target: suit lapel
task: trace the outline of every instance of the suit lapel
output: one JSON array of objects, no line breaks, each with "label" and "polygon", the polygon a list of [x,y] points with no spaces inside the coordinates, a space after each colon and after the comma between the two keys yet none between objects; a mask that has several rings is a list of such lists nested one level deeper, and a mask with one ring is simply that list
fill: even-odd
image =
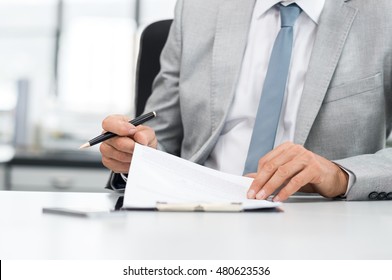
[{"label": "suit lapel", "polygon": [[221,0],[218,12],[214,43],[212,56],[211,91],[210,101],[211,107],[211,134],[197,153],[192,156],[191,160],[203,163],[214,146],[219,136],[222,129],[234,95],[238,77],[240,72],[245,50],[254,7],[256,0]]},{"label": "suit lapel", "polygon": [[211,114],[212,118],[211,123],[213,131],[222,126],[232,101],[234,95],[236,83],[240,72],[246,46],[253,10],[256,0],[222,0],[220,6],[218,14],[213,51],[212,65],[211,104]]},{"label": "suit lapel", "polygon": [[348,6],[341,0],[326,0],[324,8],[319,23],[318,29],[307,73],[303,92],[298,112],[294,142],[299,144],[304,145],[313,124],[319,111],[335,70],[349,32],[358,10]]}]

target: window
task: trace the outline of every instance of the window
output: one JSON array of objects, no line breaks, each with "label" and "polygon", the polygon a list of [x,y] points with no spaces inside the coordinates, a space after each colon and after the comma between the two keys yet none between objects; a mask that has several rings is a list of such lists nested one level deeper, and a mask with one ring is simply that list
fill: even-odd
[{"label": "window", "polygon": [[[134,69],[136,62],[139,31],[148,23],[160,19],[173,17],[175,0],[4,0],[0,2],[0,79],[0,143],[11,143],[18,133],[24,135],[17,144],[21,146],[50,149],[75,148],[101,131],[100,124],[105,115],[116,113],[133,116]],[[29,104],[25,110],[17,110],[21,102]],[[14,128],[20,123],[24,123],[21,130]],[[22,87],[26,94],[20,93]]]}]

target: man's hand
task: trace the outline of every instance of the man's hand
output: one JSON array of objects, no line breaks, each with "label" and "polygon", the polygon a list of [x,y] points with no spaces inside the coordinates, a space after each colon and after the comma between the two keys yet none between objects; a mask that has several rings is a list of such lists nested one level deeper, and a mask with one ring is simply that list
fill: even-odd
[{"label": "man's hand", "polygon": [[136,127],[129,123],[129,119],[125,116],[119,115],[111,115],[103,120],[102,125],[104,131],[109,131],[118,135],[118,136],[105,141],[100,145],[100,151],[102,155],[102,163],[108,168],[116,173],[128,173],[135,145],[135,142],[155,148],[157,147],[157,141],[154,130],[149,127],[140,125]]},{"label": "man's hand", "polygon": [[348,174],[337,165],[330,161],[318,155],[313,153],[299,145],[288,142],[277,147],[259,160],[257,173],[246,174],[254,179],[248,192],[248,198],[265,199],[275,191],[282,187],[272,200],[277,201],[284,201],[291,195],[297,191],[318,193],[325,197],[333,197],[345,194],[348,182]]}]

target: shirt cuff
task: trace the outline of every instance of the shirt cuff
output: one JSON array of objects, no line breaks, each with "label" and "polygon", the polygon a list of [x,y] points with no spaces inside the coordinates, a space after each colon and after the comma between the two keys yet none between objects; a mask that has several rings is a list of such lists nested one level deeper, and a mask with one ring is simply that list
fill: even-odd
[{"label": "shirt cuff", "polygon": [[342,165],[337,164],[343,171],[347,173],[349,177],[348,180],[347,189],[344,195],[340,196],[342,198],[346,198],[348,193],[353,185],[354,185],[356,178],[354,174],[350,171],[341,166]]},{"label": "shirt cuff", "polygon": [[120,175],[121,174],[117,173],[111,172],[107,183],[105,188],[110,190],[114,190],[115,192],[122,193],[124,192],[126,185],[126,183]]},{"label": "shirt cuff", "polygon": [[128,174],[126,174],[120,173],[121,176],[124,181],[127,182],[127,178]]}]

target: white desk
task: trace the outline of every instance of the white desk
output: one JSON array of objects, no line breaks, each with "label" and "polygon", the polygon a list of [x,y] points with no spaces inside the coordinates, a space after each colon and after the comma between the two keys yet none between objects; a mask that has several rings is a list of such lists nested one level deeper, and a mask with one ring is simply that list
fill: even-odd
[{"label": "white desk", "polygon": [[71,207],[91,207],[104,205],[112,209],[117,198],[115,195],[102,193],[57,193],[0,191],[0,259],[392,259],[392,201],[358,202],[330,201],[315,197],[295,198],[283,205],[284,213],[183,213],[129,212],[124,217],[88,219],[47,214],[42,214],[42,206]]}]

